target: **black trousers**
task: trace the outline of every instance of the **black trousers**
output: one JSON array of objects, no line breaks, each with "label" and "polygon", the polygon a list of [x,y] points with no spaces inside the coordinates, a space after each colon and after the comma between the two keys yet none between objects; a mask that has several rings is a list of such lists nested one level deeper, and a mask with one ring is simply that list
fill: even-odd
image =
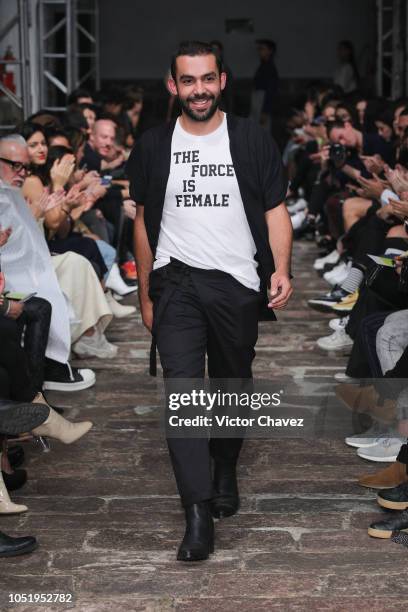
[{"label": "black trousers", "polygon": [[[165,378],[203,379],[205,374],[205,360],[208,355],[208,374],[210,378],[233,378],[252,379],[251,365],[255,355],[255,346],[258,334],[259,293],[245,287],[231,276],[221,271],[192,268],[172,259],[171,264],[150,273],[150,296],[154,304],[153,334],[156,340]],[[173,468],[181,500],[184,506],[213,498],[211,458],[218,462],[236,463],[242,444],[242,438],[213,438],[209,440],[204,438],[167,438]]]},{"label": "black trousers", "polygon": [[362,320],[358,330],[346,370],[346,375],[357,378],[382,378],[382,372],[376,350],[376,336],[378,331],[382,326],[390,311],[380,311],[367,316]]},{"label": "black trousers", "polygon": [[43,386],[44,378],[45,354],[48,341],[52,310],[51,304],[46,299],[35,297],[31,297],[24,305],[24,309],[22,314],[17,321],[17,323],[22,331],[23,326],[25,326],[24,337],[24,350],[27,357],[29,370],[32,383],[37,391],[41,391]]},{"label": "black trousers", "polygon": [[21,331],[16,321],[5,317],[0,317],[0,398],[26,402],[31,402],[35,397],[37,390],[30,374],[27,355],[21,345]]}]

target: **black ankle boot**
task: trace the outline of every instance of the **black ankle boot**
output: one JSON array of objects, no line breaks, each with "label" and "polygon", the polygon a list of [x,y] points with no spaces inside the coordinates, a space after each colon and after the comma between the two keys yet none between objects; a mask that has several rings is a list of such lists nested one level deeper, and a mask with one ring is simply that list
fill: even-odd
[{"label": "black ankle boot", "polygon": [[220,463],[216,462],[214,470],[214,487],[215,495],[211,502],[211,507],[212,515],[216,518],[225,518],[233,515],[238,511],[240,504],[235,464]]},{"label": "black ankle boot", "polygon": [[185,509],[186,523],[186,529],[184,537],[177,554],[177,560],[188,561],[197,561],[207,559],[214,550],[214,526],[208,502],[200,502],[186,507]]}]

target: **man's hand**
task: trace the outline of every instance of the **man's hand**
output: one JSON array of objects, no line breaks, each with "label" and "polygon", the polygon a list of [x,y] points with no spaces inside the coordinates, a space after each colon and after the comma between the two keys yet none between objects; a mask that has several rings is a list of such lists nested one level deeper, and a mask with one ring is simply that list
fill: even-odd
[{"label": "man's hand", "polygon": [[89,185],[97,180],[100,182],[100,176],[98,172],[96,171],[89,171],[85,173],[84,173],[83,177],[79,183],[81,186],[81,188],[86,189]]},{"label": "man's hand", "polygon": [[367,179],[361,176],[357,178],[358,183],[362,186],[362,197],[369,199],[373,199],[380,200],[382,193],[386,187],[386,183],[383,182],[378,176],[374,175],[372,179]]},{"label": "man's hand", "polygon": [[380,174],[383,170],[385,165],[384,161],[379,154],[376,154],[372,156],[367,156],[361,155],[360,157],[364,164],[368,172],[372,174]]},{"label": "man's hand", "polygon": [[143,323],[150,333],[152,332],[153,320],[153,303],[150,298],[146,298],[140,301],[141,314]]},{"label": "man's hand", "polygon": [[7,243],[8,239],[12,232],[12,228],[10,227],[3,230],[0,224],[0,247],[4,246]]},{"label": "man's hand", "polygon": [[24,309],[24,303],[22,302],[17,301],[13,300],[10,300],[10,306],[9,310],[7,314],[7,317],[15,320],[19,318],[22,313]]},{"label": "man's hand", "polygon": [[270,300],[268,304],[268,308],[279,309],[283,309],[287,304],[293,292],[293,290],[289,276],[286,274],[282,274],[277,271],[271,275]]},{"label": "man's hand", "polygon": [[126,216],[128,218],[134,221],[134,220],[136,216],[136,205],[134,201],[130,199],[126,199],[123,203],[123,209]]},{"label": "man's hand", "polygon": [[0,296],[3,292],[5,287],[5,277],[3,272],[0,272]]}]

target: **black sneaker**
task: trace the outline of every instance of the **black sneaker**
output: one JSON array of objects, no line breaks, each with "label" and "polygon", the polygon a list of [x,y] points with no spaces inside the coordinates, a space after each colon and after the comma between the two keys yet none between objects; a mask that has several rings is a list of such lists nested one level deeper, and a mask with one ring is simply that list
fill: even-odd
[{"label": "black sneaker", "polygon": [[368,534],[373,537],[387,539],[392,537],[393,532],[404,531],[408,531],[408,511],[404,511],[394,515],[381,521],[371,524],[368,530]]},{"label": "black sneaker", "polygon": [[90,369],[79,369],[71,367],[69,363],[64,364],[51,360],[47,360],[45,378],[43,385],[43,390],[48,390],[70,392],[78,391],[86,389],[94,385],[96,380],[94,372]]},{"label": "black sneaker", "polygon": [[391,489],[384,489],[379,492],[377,498],[379,505],[388,509],[399,510],[404,510],[408,509],[408,483],[404,483],[400,485]]},{"label": "black sneaker", "polygon": [[350,293],[340,287],[336,286],[328,293],[322,296],[314,298],[308,300],[308,305],[315,310],[322,312],[332,312],[332,306],[336,304]]}]

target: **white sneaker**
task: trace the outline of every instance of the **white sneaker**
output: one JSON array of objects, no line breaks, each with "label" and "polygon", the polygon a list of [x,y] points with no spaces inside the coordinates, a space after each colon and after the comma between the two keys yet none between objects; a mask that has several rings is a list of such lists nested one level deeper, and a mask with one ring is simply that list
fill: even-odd
[{"label": "white sneaker", "polygon": [[308,202],[303,198],[299,198],[296,202],[286,207],[289,213],[289,214],[293,215],[298,212],[305,210],[308,206]]},{"label": "white sneaker", "polygon": [[329,321],[329,327],[334,331],[336,331],[340,329],[344,329],[347,325],[349,320],[349,316],[344,316],[346,317],[336,318]]},{"label": "white sneaker", "polygon": [[293,230],[295,230],[299,229],[302,225],[306,218],[306,213],[303,211],[299,211],[291,217],[292,224]]},{"label": "white sneaker", "polygon": [[106,280],[106,287],[116,293],[122,296],[126,295],[133,292],[137,290],[137,286],[128,286],[124,281],[120,273],[119,266],[115,263],[112,267]]},{"label": "white sneaker", "polygon": [[404,442],[404,439],[394,438],[378,438],[376,444],[367,448],[360,448],[356,451],[358,456],[367,460],[377,462],[395,462],[401,447]]},{"label": "white sneaker", "polygon": [[333,332],[334,333],[329,336],[322,337],[317,340],[317,345],[322,349],[330,351],[332,350],[334,351],[343,349],[348,348],[353,346],[353,341],[347,334],[344,329]]},{"label": "white sneaker", "polygon": [[389,430],[386,426],[382,426],[378,423],[375,423],[372,427],[365,432],[353,435],[345,438],[345,443],[349,446],[356,448],[369,448],[373,446],[378,445],[381,441],[385,439],[390,439],[385,437],[388,434]]},{"label": "white sneaker", "polygon": [[[103,334],[95,333],[91,336],[87,336],[83,335],[72,347],[78,357],[95,357],[103,359],[112,358],[116,356],[117,352],[117,347],[109,348],[114,346],[109,344]],[[107,342],[109,346],[105,346]]]},{"label": "white sneaker", "polygon": [[323,269],[326,264],[337,264],[340,258],[340,254],[339,253],[336,249],[327,255],[323,257],[319,258],[316,259],[313,265],[313,268],[318,271],[319,270],[323,270]]},{"label": "white sneaker", "polygon": [[323,277],[331,286],[340,285],[345,281],[351,268],[352,262],[344,263],[346,262],[341,262],[332,270],[323,274]]},{"label": "white sneaker", "polygon": [[130,306],[119,304],[115,299],[110,291],[108,291],[105,296],[109,306],[111,310],[114,317],[119,318],[123,318],[131,315],[136,312],[136,306]]}]

